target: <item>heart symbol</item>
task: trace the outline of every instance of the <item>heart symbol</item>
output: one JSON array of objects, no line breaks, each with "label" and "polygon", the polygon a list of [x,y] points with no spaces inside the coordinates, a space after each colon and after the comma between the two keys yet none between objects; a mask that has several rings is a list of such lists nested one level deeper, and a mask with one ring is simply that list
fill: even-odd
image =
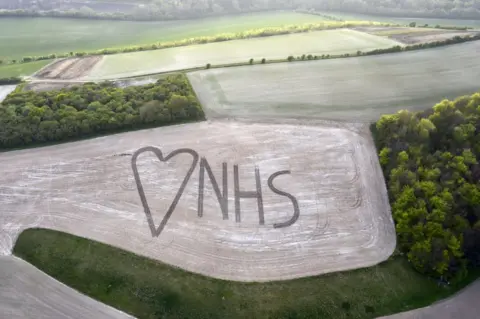
[{"label": "heart symbol", "polygon": [[[191,149],[185,148],[179,149],[172,152],[165,157],[163,155],[160,149],[153,147],[145,147],[138,150],[133,154],[131,162],[135,180],[139,194],[147,219],[152,235],[152,237],[157,237],[160,235],[172,214],[181,197],[186,186],[198,162],[199,157],[197,152]],[[177,155],[184,153],[192,155],[193,159],[192,164],[185,177],[176,195],[167,212],[163,218],[158,228],[156,228],[153,219],[138,172],[137,161],[138,156],[145,152],[153,152],[161,162],[165,162]]]}]

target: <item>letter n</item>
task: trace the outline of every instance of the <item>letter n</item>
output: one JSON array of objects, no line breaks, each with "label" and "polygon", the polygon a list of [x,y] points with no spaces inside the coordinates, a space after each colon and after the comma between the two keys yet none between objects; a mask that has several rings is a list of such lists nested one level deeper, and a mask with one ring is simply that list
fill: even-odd
[{"label": "letter n", "polygon": [[227,163],[222,163],[223,173],[222,171],[223,190],[221,194],[219,187],[208,162],[205,158],[201,158],[200,164],[199,177],[199,184],[198,207],[198,218],[203,216],[204,186],[205,182],[205,169],[207,172],[209,177],[218,201],[220,205],[222,212],[223,219],[226,220],[228,219],[228,200],[227,167]]}]

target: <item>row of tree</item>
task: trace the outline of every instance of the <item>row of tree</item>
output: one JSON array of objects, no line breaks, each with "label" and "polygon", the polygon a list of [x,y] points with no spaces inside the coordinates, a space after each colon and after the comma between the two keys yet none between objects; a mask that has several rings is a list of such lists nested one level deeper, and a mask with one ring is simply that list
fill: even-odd
[{"label": "row of tree", "polygon": [[447,280],[464,276],[469,266],[480,266],[480,92],[470,96],[460,97],[454,101],[444,100],[429,110],[417,113],[401,111],[396,114],[383,116],[372,128],[376,141],[381,165],[387,182],[393,217],[395,221],[399,248],[405,254],[416,269],[426,274]]},{"label": "row of tree", "polygon": [[111,132],[204,119],[204,113],[185,75],[178,74],[169,76],[153,84],[120,88],[110,82],[97,84],[89,83],[71,88],[47,92],[17,91],[7,96],[5,100],[0,104],[0,148],[7,148],[20,147],[39,143],[61,141]]},{"label": "row of tree", "polygon": [[333,29],[366,26],[391,26],[391,24],[385,23],[379,23],[360,21],[326,21],[324,22],[313,23],[298,25],[288,25],[280,27],[272,27],[262,28],[233,33],[224,33],[212,36],[197,37],[174,41],[145,45],[133,46],[121,48],[104,49],[93,51],[61,53],[38,56],[26,56],[19,60],[13,60],[9,63],[22,63],[40,60],[45,60],[49,59],[71,57],[71,56],[80,57],[90,55],[105,55],[143,51],[162,49],[176,47],[225,41],[243,39],[281,35]]},{"label": "row of tree", "polygon": [[[359,26],[391,26],[391,24],[385,24],[369,22],[350,22],[328,21],[330,22],[315,23],[300,25],[290,25],[282,27],[274,27],[258,29],[235,33],[227,33],[210,36],[198,37],[176,41],[129,47],[112,49],[103,49],[95,51],[73,52],[40,56],[26,56],[19,60],[11,60],[10,63],[24,63],[33,61],[72,57],[79,57],[95,55],[108,55],[122,53],[145,51],[192,45],[226,41],[238,39],[243,39],[306,32],[332,29],[358,27]],[[474,35],[458,36],[449,39],[426,43],[406,46],[404,50],[412,50],[435,47],[471,41],[480,39],[480,33]],[[392,47],[392,48],[373,50],[364,54],[375,54],[402,51],[401,47]],[[0,61],[2,63],[6,62]]]},{"label": "row of tree", "polygon": [[7,78],[0,78],[0,85],[8,85],[17,84],[23,81],[21,80],[23,79],[16,77],[9,77]]},{"label": "row of tree", "polygon": [[186,19],[233,13],[240,13],[271,10],[295,10],[338,11],[397,16],[438,17],[463,18],[476,19],[480,18],[480,0],[457,0],[453,1],[435,0],[350,0],[346,1],[330,0],[212,0],[148,0],[135,2],[120,1],[116,3],[107,0],[90,2],[63,0],[5,0],[0,9],[6,9],[8,13],[26,16],[45,15],[84,18],[129,19],[142,20],[155,20]]},{"label": "row of tree", "polygon": [[[285,60],[274,60],[269,62],[278,62],[289,61],[287,62],[313,60],[342,58],[354,56],[374,55],[399,52],[416,50],[461,43],[466,42],[480,40],[480,34],[469,36],[463,36],[465,37],[458,36],[448,39],[439,41],[435,41],[428,43],[423,43],[405,46],[403,47],[399,45],[384,49],[376,49],[369,51],[358,51],[354,53],[334,54],[336,55],[325,54],[319,55],[305,54],[296,57],[292,55],[288,56]],[[255,61],[252,57],[249,61],[250,66],[254,64]],[[259,61],[263,64],[269,61],[264,58]],[[206,66],[207,69],[210,69],[212,65],[209,62]]]}]

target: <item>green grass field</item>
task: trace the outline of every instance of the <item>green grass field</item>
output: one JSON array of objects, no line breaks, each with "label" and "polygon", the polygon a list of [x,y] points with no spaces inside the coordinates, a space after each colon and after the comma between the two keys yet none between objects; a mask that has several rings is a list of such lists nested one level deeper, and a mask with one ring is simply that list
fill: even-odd
[{"label": "green grass field", "polygon": [[368,21],[387,22],[400,24],[404,25],[408,24],[412,22],[416,22],[420,26],[427,24],[430,26],[440,25],[443,26],[462,26],[480,28],[480,20],[447,19],[429,18],[403,17],[390,17],[355,13],[335,12],[326,12],[324,13],[346,20],[354,21],[357,20]]},{"label": "green grass field", "polygon": [[259,62],[262,58],[273,59],[285,59],[288,55],[317,54],[315,55],[354,53],[358,50],[367,51],[379,48],[387,48],[400,44],[390,39],[375,36],[351,30],[340,29],[267,37],[205,44],[159,50],[121,54],[106,56],[92,71],[89,78],[94,79],[123,77],[158,72],[170,71],[205,66],[208,62],[215,65],[249,61],[251,57]]},{"label": "green grass field", "polygon": [[15,77],[28,76],[32,74],[51,62],[51,60],[43,60],[37,61],[27,63],[9,64],[4,64],[0,65],[0,78]]},{"label": "green grass field", "polygon": [[371,268],[288,281],[265,283],[244,283],[223,281],[194,274],[100,243],[57,231],[37,229],[23,231],[14,247],[14,254],[27,261],[58,280],[89,296],[140,318],[192,318],[197,319],[208,318],[231,319],[240,318],[284,319],[297,318],[368,319],[425,306],[450,295],[478,277],[479,271],[472,271],[465,281],[449,287],[440,287],[435,282],[415,272],[403,257],[397,257]]},{"label": "green grass field", "polygon": [[236,68],[204,70],[187,74],[207,114],[211,113],[221,117],[290,118],[295,117],[368,122],[375,121],[383,114],[390,114],[402,109],[419,110],[431,107],[444,98],[454,98],[461,95],[474,93],[479,90],[477,81],[480,70],[478,55],[480,48],[480,40],[445,47],[408,52],[327,60],[236,67]]},{"label": "green grass field", "polygon": [[34,56],[75,51],[84,51],[143,44],[150,44],[155,42],[172,41],[201,36],[211,36],[221,33],[234,33],[258,28],[271,27],[293,24],[300,24],[324,21],[323,17],[291,12],[268,12],[181,21],[151,22],[116,21],[49,18],[0,18],[0,59],[16,59],[26,56]]}]

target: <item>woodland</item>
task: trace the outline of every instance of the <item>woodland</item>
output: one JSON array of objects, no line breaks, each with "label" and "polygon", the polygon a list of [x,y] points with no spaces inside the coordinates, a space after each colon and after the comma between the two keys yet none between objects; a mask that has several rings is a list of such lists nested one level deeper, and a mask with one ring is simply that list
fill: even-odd
[{"label": "woodland", "polygon": [[399,252],[406,255],[416,270],[433,277],[448,281],[465,277],[469,268],[480,267],[480,92],[469,96],[463,96],[453,101],[447,100],[442,101],[429,110],[417,113],[406,111],[401,111],[393,115],[385,115],[372,127],[387,185],[398,239]]},{"label": "woodland", "polygon": [[28,146],[34,144],[63,141],[122,131],[203,119],[204,115],[200,105],[185,75],[181,74],[167,76],[153,84],[123,88],[117,87],[114,83],[106,82],[98,84],[89,83],[71,88],[53,91],[39,92],[17,90],[9,95],[0,105],[0,149]]},{"label": "woodland", "polygon": [[345,12],[394,16],[480,19],[480,0],[341,0],[205,0],[160,0],[100,1],[40,0],[0,0],[0,9],[4,10],[0,15],[29,16],[37,16],[41,15],[83,18],[100,18],[134,20],[162,20],[196,18],[215,15],[272,10],[297,10],[340,11]]}]

